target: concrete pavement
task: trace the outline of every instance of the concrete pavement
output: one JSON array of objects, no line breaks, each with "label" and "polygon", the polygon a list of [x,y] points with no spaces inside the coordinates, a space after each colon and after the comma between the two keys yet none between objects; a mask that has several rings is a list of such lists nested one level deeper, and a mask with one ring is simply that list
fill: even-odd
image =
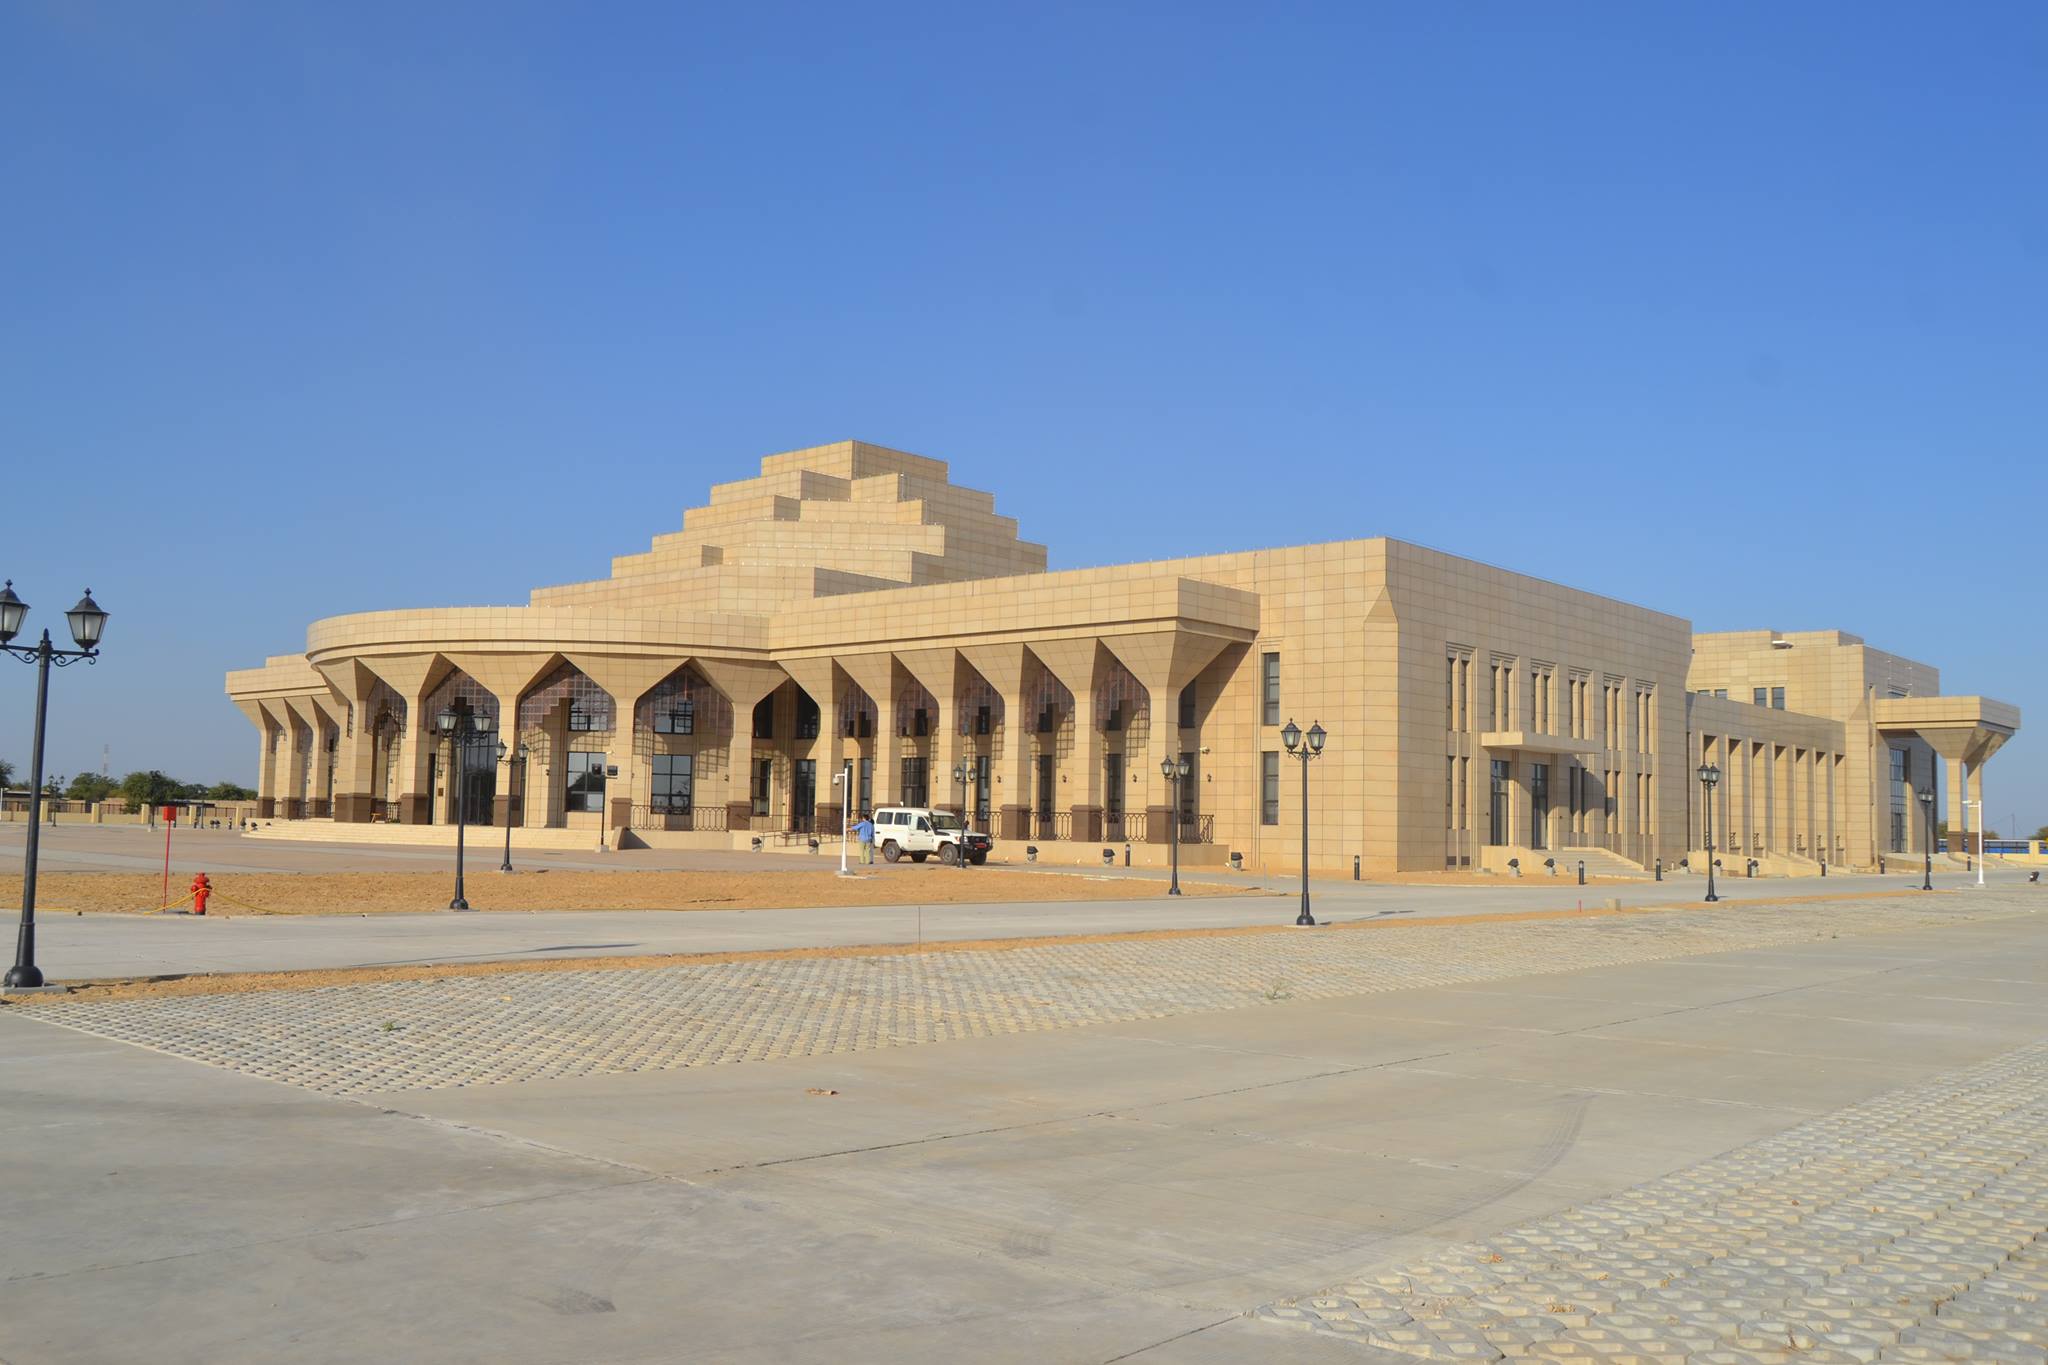
[{"label": "concrete pavement", "polygon": [[1248,1320],[1250,1311],[1565,1211],[1903,1086],[1924,1085],[2048,1034],[2048,941],[2018,892],[1999,893],[2013,916],[1557,973],[822,1056],[344,1099],[221,1070],[38,1022],[61,1004],[0,1012],[0,1353],[5,1361],[408,1361],[1145,1362],[1394,1360],[1346,1342]]}]

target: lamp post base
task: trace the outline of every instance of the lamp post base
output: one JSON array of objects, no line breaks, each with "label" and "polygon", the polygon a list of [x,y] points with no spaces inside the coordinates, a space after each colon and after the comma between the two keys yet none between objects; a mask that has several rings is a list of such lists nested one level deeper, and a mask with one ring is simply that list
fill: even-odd
[{"label": "lamp post base", "polygon": [[1305,907],[1294,922],[1297,927],[1315,927],[1317,923]]},{"label": "lamp post base", "polygon": [[471,908],[465,898],[457,897],[451,901],[448,908],[452,911],[469,911]]},{"label": "lamp post base", "polygon": [[32,964],[20,964],[9,969],[0,981],[0,985],[10,990],[31,990],[45,987],[45,978],[40,969]]}]

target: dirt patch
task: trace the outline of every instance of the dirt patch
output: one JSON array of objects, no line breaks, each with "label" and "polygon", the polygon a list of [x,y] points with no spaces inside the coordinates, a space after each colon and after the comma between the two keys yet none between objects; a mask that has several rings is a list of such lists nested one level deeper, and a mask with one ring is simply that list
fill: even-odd
[{"label": "dirt patch", "polygon": [[[0,1001],[0,1007],[57,1008],[66,1002],[146,999],[268,992],[483,976],[509,976],[572,971],[630,971],[746,961],[924,955],[970,952],[998,952],[1059,945],[1220,938],[1302,932],[1283,916],[1276,924],[941,942],[508,961],[108,979],[67,983],[67,994],[23,997]],[[1397,932],[1421,929],[1455,930],[1468,925],[1591,919],[1690,912],[1765,909],[1819,902],[1912,897],[1912,892],[1877,892],[1858,895],[1808,896],[1769,901],[1723,902],[1711,907],[1699,903],[1596,909],[1518,911],[1416,919],[1372,919],[1319,926],[1329,932]]]},{"label": "dirt patch", "polygon": [[[830,871],[701,872],[687,871],[468,873],[465,890],[470,908],[481,911],[690,910],[1153,899],[1163,894],[1164,879],[979,868],[957,869],[932,865],[839,877]],[[448,872],[222,874],[214,877],[209,915],[306,915],[434,912],[446,910],[454,885]],[[38,906],[43,913],[153,913],[159,908],[161,876],[124,873],[45,873],[38,878]],[[1214,884],[1186,884],[1189,896],[1244,895],[1258,889]],[[20,877],[0,877],[0,904],[19,904]],[[173,906],[183,906],[186,883],[172,882]]]}]

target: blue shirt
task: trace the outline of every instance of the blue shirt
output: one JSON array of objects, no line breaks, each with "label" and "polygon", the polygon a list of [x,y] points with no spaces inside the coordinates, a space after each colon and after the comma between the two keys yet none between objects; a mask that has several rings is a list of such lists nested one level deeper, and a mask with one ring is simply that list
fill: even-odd
[{"label": "blue shirt", "polygon": [[865,844],[873,842],[874,834],[874,826],[869,820],[863,819],[854,827],[854,834],[857,841]]}]

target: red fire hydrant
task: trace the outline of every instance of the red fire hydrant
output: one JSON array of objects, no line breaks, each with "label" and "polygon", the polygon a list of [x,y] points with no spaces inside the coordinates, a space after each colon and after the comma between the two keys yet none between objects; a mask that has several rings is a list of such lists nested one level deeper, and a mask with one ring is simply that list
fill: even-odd
[{"label": "red fire hydrant", "polygon": [[194,876],[190,888],[193,904],[192,914],[202,916],[206,914],[207,901],[211,891],[210,881],[203,871]]}]

